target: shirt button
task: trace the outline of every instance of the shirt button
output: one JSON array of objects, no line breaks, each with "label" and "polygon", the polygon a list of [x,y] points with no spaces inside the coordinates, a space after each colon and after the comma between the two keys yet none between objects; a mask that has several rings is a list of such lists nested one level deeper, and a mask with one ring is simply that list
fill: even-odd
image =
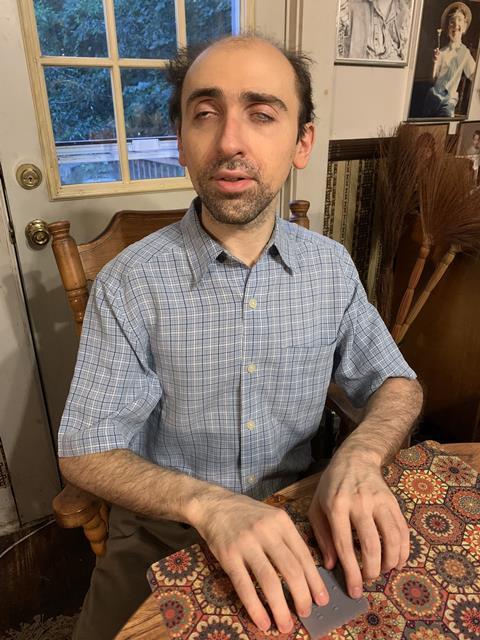
[{"label": "shirt button", "polygon": [[257,307],[257,303],[256,299],[253,298],[249,300],[248,304],[250,308],[255,309]]},{"label": "shirt button", "polygon": [[246,424],[246,428],[251,431],[252,430],[254,429],[256,425],[254,421],[253,420],[249,420]]},{"label": "shirt button", "polygon": [[256,481],[256,477],[255,475],[251,475],[246,478],[248,484],[252,484]]},{"label": "shirt button", "polygon": [[247,372],[251,374],[255,373],[257,369],[257,368],[256,364],[249,364],[247,367]]}]

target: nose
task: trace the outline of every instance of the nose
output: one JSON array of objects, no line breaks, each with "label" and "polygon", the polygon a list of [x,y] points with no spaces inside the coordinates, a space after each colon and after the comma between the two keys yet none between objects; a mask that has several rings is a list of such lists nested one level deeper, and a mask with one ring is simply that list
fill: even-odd
[{"label": "nose", "polygon": [[220,127],[218,133],[217,145],[219,154],[227,158],[231,158],[240,155],[244,156],[246,143],[245,132],[240,115],[232,111],[227,111],[224,116]]}]

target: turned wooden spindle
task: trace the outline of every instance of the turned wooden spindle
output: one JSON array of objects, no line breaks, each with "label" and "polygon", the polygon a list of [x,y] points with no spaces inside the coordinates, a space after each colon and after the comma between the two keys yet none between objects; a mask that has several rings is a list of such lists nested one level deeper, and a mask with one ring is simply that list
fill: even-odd
[{"label": "turned wooden spindle", "polygon": [[310,206],[310,202],[306,200],[294,200],[289,203],[290,212],[291,210],[290,222],[293,222],[309,230],[309,220],[307,214],[308,210]]},{"label": "turned wooden spindle", "polygon": [[48,224],[48,228],[52,236],[52,247],[57,264],[67,296],[68,301],[73,313],[77,335],[80,335],[86,306],[88,298],[87,282],[77,246],[76,242],[70,235],[70,223],[67,221],[59,221]]}]

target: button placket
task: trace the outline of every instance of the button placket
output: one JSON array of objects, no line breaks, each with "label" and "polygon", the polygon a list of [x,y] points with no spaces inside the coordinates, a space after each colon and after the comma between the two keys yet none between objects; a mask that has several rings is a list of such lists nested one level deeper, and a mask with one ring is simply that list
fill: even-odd
[{"label": "button placket", "polygon": [[257,478],[255,474],[256,468],[253,464],[252,447],[256,447],[257,437],[258,438],[255,405],[255,395],[257,383],[256,376],[258,366],[256,360],[256,346],[253,339],[257,333],[255,329],[260,319],[258,308],[259,302],[254,293],[257,287],[258,269],[256,264],[251,270],[245,284],[244,297],[243,331],[244,357],[244,369],[241,394],[241,408],[240,451],[240,467],[241,481],[244,489],[248,489],[255,484]]}]

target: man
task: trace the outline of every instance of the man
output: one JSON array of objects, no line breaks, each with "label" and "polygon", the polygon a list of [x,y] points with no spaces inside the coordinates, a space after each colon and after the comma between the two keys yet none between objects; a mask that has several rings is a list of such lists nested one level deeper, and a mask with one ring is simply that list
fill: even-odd
[{"label": "man", "polygon": [[342,0],[339,11],[338,30],[338,53],[340,58],[345,58],[365,60],[381,60],[406,62],[408,37],[411,19],[412,5],[408,0]]},{"label": "man", "polygon": [[462,42],[462,38],[470,26],[472,15],[470,8],[464,2],[455,2],[447,6],[441,18],[442,30],[448,32],[449,44],[441,49],[434,49],[433,85],[427,93],[423,110],[423,117],[442,117],[451,118],[455,117],[455,109],[459,99],[458,88],[463,74],[469,80],[473,81],[476,67],[476,63],[469,50]]},{"label": "man", "polygon": [[[363,579],[377,577],[380,571],[402,566],[409,553],[408,530],[397,503],[382,479],[381,464],[398,449],[418,414],[422,392],[375,310],[369,305],[350,258],[341,245],[276,218],[274,199],[291,169],[306,167],[314,139],[310,78],[304,57],[285,53],[263,39],[243,35],[218,41],[192,60],[182,55],[172,66],[173,93],[170,112],[177,126],[180,161],[188,168],[198,198],[181,221],[128,248],[98,276],[90,297],[76,371],[59,435],[61,468],[67,480],[113,502],[107,555],[97,563],[75,638],[109,638],[146,596],[145,570],[151,562],[202,537],[220,562],[257,627],[267,630],[272,622],[250,578],[257,578],[279,630],[287,633],[293,624],[277,572],[282,574],[290,588],[297,613],[308,615],[313,601],[324,605],[329,598],[306,545],[286,513],[258,501],[298,478],[311,462],[309,441],[317,431],[331,374],[358,405],[368,402],[365,420],[337,452],[319,484],[309,513],[327,568],[341,560],[351,595],[360,596]],[[364,566],[360,569],[352,545],[352,525],[358,531]]]}]

